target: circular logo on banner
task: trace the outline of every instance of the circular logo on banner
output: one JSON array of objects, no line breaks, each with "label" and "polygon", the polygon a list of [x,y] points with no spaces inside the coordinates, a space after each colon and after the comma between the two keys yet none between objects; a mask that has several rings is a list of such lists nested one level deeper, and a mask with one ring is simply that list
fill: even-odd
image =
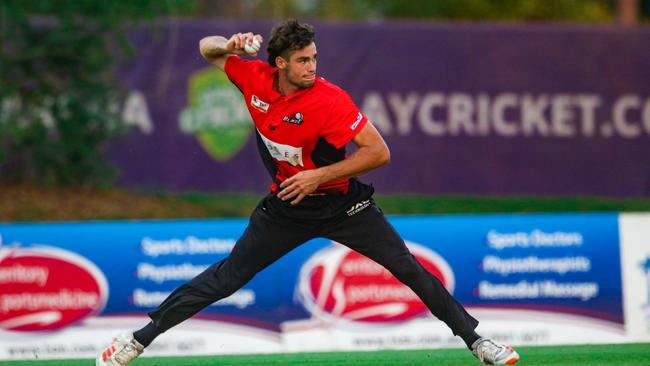
[{"label": "circular logo on banner", "polygon": [[25,248],[13,247],[0,249],[0,329],[10,331],[41,331],[62,329],[102,310],[108,298],[108,285],[104,274],[91,262],[75,253],[57,248],[38,246]]},{"label": "circular logo on banner", "polygon": [[192,75],[189,82],[189,106],[181,112],[179,120],[180,130],[184,133],[196,136],[205,151],[217,161],[226,161],[242,149],[252,132],[253,124],[240,91],[232,84],[224,73],[214,68],[208,68],[197,72]]},{"label": "circular logo on banner", "polygon": [[[427,314],[429,310],[411,289],[399,282],[388,270],[366,257],[337,243],[333,246],[326,248],[314,254],[301,269],[298,288],[303,304],[312,315],[322,318],[334,320],[341,319],[357,322],[374,323],[406,321]],[[440,280],[449,292],[453,292],[454,284],[453,272],[445,260],[432,250],[411,242],[406,242],[410,251],[425,268]]]}]

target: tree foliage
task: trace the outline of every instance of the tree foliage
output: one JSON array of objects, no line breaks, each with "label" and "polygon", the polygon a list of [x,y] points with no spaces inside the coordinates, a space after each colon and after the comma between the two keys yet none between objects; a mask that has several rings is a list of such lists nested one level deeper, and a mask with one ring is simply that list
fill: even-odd
[{"label": "tree foliage", "polygon": [[386,5],[386,14],[393,17],[404,18],[432,18],[456,20],[497,21],[569,21],[592,22],[613,20],[613,1],[605,0],[499,0],[444,0],[413,2],[403,2],[396,0],[377,0]]},{"label": "tree foliage", "polygon": [[[348,19],[412,19],[480,21],[540,21],[555,22],[560,21],[583,22],[606,22],[614,19],[616,0],[404,0],[244,0],[235,2],[228,0],[196,0],[192,15],[198,17],[222,16],[231,17],[276,18],[292,17],[307,18]],[[640,0],[641,6],[649,6],[650,0]]]},{"label": "tree foliage", "polygon": [[117,107],[120,97],[119,89],[112,74],[114,62],[132,51],[127,40],[126,31],[138,22],[152,20],[159,16],[190,9],[192,1],[161,2],[153,0],[127,1],[62,0],[40,1],[3,0],[0,4],[0,125],[0,180],[42,183],[96,185],[111,181],[117,173],[104,156],[105,143],[122,130]]}]

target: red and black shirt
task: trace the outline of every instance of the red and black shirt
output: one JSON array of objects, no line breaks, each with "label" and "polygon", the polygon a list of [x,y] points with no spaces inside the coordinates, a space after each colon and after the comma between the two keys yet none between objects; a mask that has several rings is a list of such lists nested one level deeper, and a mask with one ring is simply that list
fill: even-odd
[{"label": "red and black shirt", "polygon": [[[318,76],[313,86],[284,96],[273,89],[274,80],[277,76],[278,70],[259,60],[250,61],[242,59],[237,56],[231,56],[226,60],[225,71],[228,77],[243,93],[247,107],[255,124],[259,151],[263,161],[274,182],[270,191],[275,192],[281,182],[301,171],[328,165],[345,159],[345,146],[363,127],[367,120],[344,90]],[[315,192],[333,194],[348,193],[349,179],[341,179],[321,184]]]}]

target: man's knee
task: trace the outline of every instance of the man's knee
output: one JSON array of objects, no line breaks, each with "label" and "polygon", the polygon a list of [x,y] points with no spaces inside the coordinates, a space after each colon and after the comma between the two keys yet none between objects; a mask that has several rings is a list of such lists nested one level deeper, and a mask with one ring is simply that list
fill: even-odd
[{"label": "man's knee", "polygon": [[225,297],[231,295],[245,285],[252,277],[254,273],[251,274],[243,269],[236,269],[228,262],[228,258],[214,264],[188,282],[188,284],[194,288],[205,293],[213,294],[219,298]]},{"label": "man's knee", "polygon": [[423,269],[412,254],[407,255],[401,256],[394,259],[393,260],[387,269],[399,280],[403,282],[407,282],[418,277],[423,273]]}]

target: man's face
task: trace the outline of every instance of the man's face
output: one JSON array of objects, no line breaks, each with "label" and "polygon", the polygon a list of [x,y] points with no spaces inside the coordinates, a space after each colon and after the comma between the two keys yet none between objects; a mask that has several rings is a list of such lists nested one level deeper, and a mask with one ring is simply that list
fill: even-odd
[{"label": "man's face", "polygon": [[293,51],[289,53],[289,58],[284,64],[284,74],[289,82],[299,88],[302,89],[310,87],[315,83],[316,73],[317,52],[315,44],[314,42],[300,50]]}]

